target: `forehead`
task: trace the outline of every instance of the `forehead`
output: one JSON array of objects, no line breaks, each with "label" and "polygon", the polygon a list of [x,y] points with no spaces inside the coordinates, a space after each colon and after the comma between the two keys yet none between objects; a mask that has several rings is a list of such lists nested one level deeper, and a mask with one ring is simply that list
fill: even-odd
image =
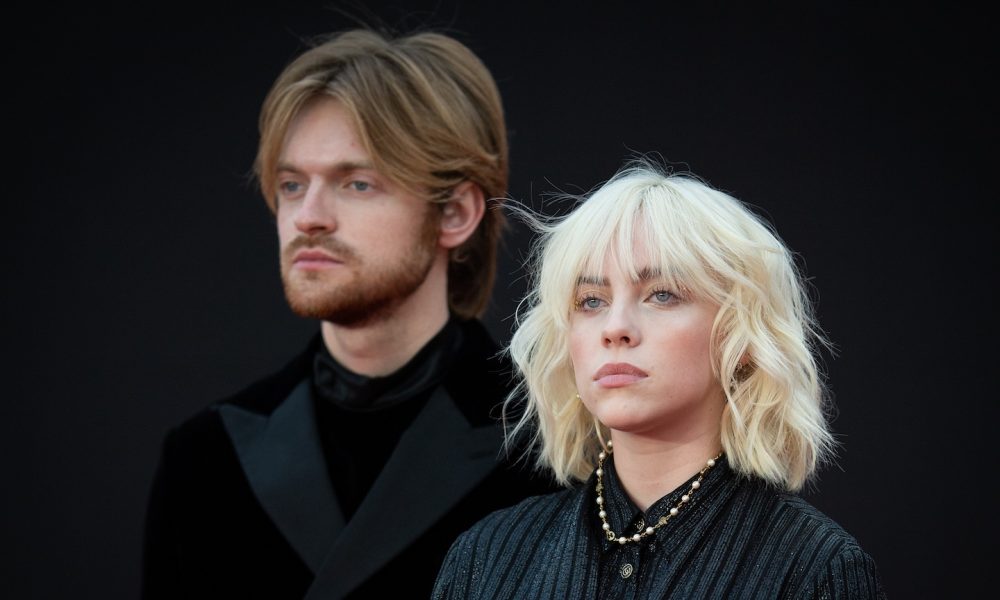
[{"label": "forehead", "polygon": [[280,162],[307,162],[316,161],[367,160],[368,154],[358,134],[352,115],[338,100],[325,96],[319,96],[308,101],[291,121],[285,135],[280,152]]},{"label": "forehead", "polygon": [[663,263],[663,259],[649,240],[649,236],[638,227],[634,227],[625,235],[619,231],[602,241],[598,239],[592,250],[586,253],[579,262],[581,270],[577,277],[588,278],[606,278],[619,275],[632,280],[641,280],[659,276],[669,268]]}]

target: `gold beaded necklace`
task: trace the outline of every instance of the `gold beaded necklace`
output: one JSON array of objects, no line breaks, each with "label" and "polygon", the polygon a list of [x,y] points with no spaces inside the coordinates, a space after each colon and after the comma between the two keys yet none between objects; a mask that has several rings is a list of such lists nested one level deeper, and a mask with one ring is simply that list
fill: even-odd
[{"label": "gold beaded necklace", "polygon": [[596,501],[599,509],[598,515],[602,523],[602,527],[608,540],[617,542],[622,545],[631,542],[636,543],[653,534],[679,513],[680,509],[689,503],[694,492],[699,489],[704,476],[716,463],[723,453],[707,461],[706,466],[699,471],[697,478],[691,485],[688,491],[682,495],[678,504],[669,510],[668,514],[661,516],[655,525],[646,527],[644,531],[638,532],[630,537],[618,537],[611,527],[607,520],[607,514],[604,508],[603,485],[602,478],[604,473],[603,468],[604,460],[613,452],[612,441],[607,441],[607,451],[603,451],[598,455],[599,461],[595,473],[597,477],[596,491],[597,495]]}]

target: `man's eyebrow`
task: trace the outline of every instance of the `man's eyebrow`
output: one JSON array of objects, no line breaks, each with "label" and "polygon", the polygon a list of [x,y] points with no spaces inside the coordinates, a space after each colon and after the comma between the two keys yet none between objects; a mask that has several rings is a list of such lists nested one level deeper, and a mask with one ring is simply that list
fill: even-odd
[{"label": "man's eyebrow", "polygon": [[[368,161],[343,161],[334,164],[326,169],[329,172],[337,172],[341,173],[359,170],[375,170],[374,164]],[[286,162],[279,162],[276,167],[276,172],[283,172],[300,173],[301,169],[292,163]]]}]

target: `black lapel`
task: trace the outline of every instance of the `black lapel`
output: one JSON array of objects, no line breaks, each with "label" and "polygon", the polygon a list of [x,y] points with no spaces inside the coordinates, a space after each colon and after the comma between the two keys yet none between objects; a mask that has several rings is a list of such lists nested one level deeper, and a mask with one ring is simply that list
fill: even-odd
[{"label": "black lapel", "polygon": [[405,433],[364,501],[337,539],[316,575],[314,582],[306,596],[307,600],[340,598],[364,581],[425,532],[496,468],[502,433],[495,424],[474,428],[461,413],[443,387],[438,385],[425,407]]},{"label": "black lapel", "polygon": [[337,535],[344,528],[344,521],[328,475],[315,421],[308,381],[302,381],[269,416],[228,404],[221,406],[219,412],[253,492],[266,512],[313,573],[318,572]]}]

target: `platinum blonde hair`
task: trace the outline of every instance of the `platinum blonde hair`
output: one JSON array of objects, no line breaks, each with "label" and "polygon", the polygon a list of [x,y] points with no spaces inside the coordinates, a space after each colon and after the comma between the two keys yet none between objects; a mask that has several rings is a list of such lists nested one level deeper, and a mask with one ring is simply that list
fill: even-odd
[{"label": "platinum blonde hair", "polygon": [[[517,327],[508,349],[522,379],[505,406],[521,414],[507,439],[534,430],[539,466],[549,468],[560,483],[584,479],[592,472],[607,433],[579,400],[567,341],[575,288],[581,274],[599,272],[606,255],[616,257],[623,272],[638,278],[642,268],[659,269],[670,285],[720,306],[713,323],[712,367],[727,398],[721,425],[722,446],[733,469],[793,491],[801,488],[834,446],[825,415],[826,395],[816,360],[817,347],[826,343],[813,318],[811,304],[791,252],[764,221],[737,200],[692,176],[671,174],[643,161],[627,166],[564,217],[545,220],[520,207],[514,210],[540,234],[532,250],[530,292],[518,309]],[[658,264],[639,264],[633,248],[642,240]]]}]

